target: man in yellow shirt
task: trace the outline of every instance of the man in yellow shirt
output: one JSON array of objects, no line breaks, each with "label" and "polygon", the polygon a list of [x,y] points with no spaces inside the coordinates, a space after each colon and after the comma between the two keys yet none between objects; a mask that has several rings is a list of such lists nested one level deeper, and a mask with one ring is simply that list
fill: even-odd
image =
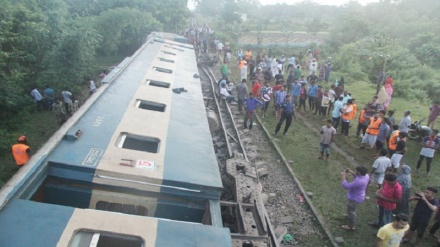
[{"label": "man in yellow shirt", "polygon": [[376,243],[376,247],[399,247],[402,239],[405,233],[409,228],[408,222],[409,218],[406,214],[401,213],[397,215],[396,214],[394,222],[388,224],[379,229],[377,236]]}]

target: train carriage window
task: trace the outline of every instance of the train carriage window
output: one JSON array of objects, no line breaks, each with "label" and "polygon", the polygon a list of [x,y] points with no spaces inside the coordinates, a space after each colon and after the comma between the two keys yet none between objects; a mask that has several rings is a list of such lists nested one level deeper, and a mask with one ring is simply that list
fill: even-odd
[{"label": "train carriage window", "polygon": [[172,46],[166,45],[165,46],[165,47],[177,50],[181,52],[185,51],[182,49],[177,48]]},{"label": "train carriage window", "polygon": [[143,247],[144,243],[143,239],[137,236],[119,234],[110,232],[101,232],[89,230],[84,230],[84,229],[76,232],[69,244],[69,247],[82,247],[86,246],[91,247]]},{"label": "train carriage window", "polygon": [[147,84],[151,86],[166,88],[169,88],[170,87],[170,83],[154,80],[147,80]]},{"label": "train carriage window", "polygon": [[173,71],[169,69],[158,67],[153,67],[153,70],[155,70],[159,72],[166,73],[167,73],[171,74]]},{"label": "train carriage window", "polygon": [[128,133],[121,133],[121,136],[117,145],[120,148],[129,149],[148,152],[151,153],[158,153],[159,149],[160,139],[157,138],[141,136]]},{"label": "train carriage window", "polygon": [[170,63],[174,63],[174,60],[164,58],[160,57],[159,56],[159,61],[167,62]]},{"label": "train carriage window", "polygon": [[162,50],[161,52],[168,55],[172,55],[176,56],[176,54],[171,52]]},{"label": "train carriage window", "polygon": [[150,101],[142,100],[138,99],[136,102],[136,107],[139,108],[147,110],[162,112],[164,112],[166,107],[166,105],[164,104]]}]

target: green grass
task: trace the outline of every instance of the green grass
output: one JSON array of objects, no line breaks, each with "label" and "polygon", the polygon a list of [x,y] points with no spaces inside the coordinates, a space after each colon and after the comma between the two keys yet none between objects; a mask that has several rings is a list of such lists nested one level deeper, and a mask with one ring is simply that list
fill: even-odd
[{"label": "green grass", "polygon": [[[58,130],[58,125],[54,113],[46,111],[42,111],[40,112],[36,111],[28,115],[28,121],[22,123],[20,127],[16,132],[16,136],[23,135],[27,135],[28,144],[32,152],[33,153],[37,152],[53,134]],[[2,186],[14,175],[17,170],[17,168],[10,153],[0,155],[0,162],[3,166],[0,166],[0,186]],[[15,143],[15,139],[10,140],[11,146]]]}]

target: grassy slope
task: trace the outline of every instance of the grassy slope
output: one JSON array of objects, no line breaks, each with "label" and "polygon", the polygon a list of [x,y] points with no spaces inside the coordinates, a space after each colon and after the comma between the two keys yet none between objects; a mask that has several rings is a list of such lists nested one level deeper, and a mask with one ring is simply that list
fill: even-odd
[{"label": "grassy slope", "polygon": [[[59,127],[56,120],[55,116],[52,112],[44,111],[40,112],[36,111],[28,115],[29,119],[21,125],[19,130],[17,130],[17,136],[22,134],[27,136],[28,140],[28,144],[30,147],[32,152],[34,153],[41,147],[45,144],[45,143],[53,134]],[[3,186],[14,174],[17,168],[9,152],[0,156],[0,163],[2,164],[0,167],[0,186]],[[11,140],[11,145],[14,144],[15,140]]]}]

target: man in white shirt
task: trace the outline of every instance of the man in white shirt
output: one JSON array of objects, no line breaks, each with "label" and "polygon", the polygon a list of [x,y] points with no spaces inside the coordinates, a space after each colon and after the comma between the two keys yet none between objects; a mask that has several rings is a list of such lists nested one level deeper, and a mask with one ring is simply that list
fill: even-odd
[{"label": "man in white shirt", "polygon": [[416,173],[417,173],[421,166],[422,162],[425,158],[427,159],[426,163],[427,167],[427,171],[426,176],[429,176],[430,173],[431,163],[434,157],[435,152],[437,148],[438,148],[440,143],[440,139],[437,136],[438,131],[434,130],[432,131],[431,131],[430,135],[423,138],[422,143],[422,148],[420,152],[418,161],[417,162],[417,168]]},{"label": "man in white shirt", "polygon": [[407,111],[404,112],[404,117],[401,121],[399,125],[399,131],[408,133],[409,128],[411,124],[411,120],[410,115],[411,112],[407,110]]},{"label": "man in white shirt", "polygon": [[227,89],[226,84],[222,84],[222,88],[220,90],[220,94],[222,97],[223,98],[229,103],[232,101],[237,101],[234,96],[230,95]]},{"label": "man in white shirt", "polygon": [[374,167],[373,168],[370,174],[370,181],[373,183],[377,183],[380,189],[382,186],[385,175],[386,170],[390,167],[391,167],[391,160],[385,156],[387,155],[387,149],[381,149],[379,153],[380,156],[376,159],[372,167]]},{"label": "man in white shirt", "polygon": [[62,91],[61,93],[65,107],[66,113],[69,114],[72,112],[72,102],[73,104],[72,98],[73,96],[71,92],[67,91]]},{"label": "man in white shirt", "polygon": [[288,65],[287,70],[288,72],[290,68],[294,69],[295,61],[295,55],[292,55],[292,56],[288,58]]},{"label": "man in white shirt", "polygon": [[42,102],[43,97],[42,96],[38,90],[36,86],[31,92],[31,94],[35,101],[37,105],[37,109],[40,111],[42,108],[42,104],[43,100]]},{"label": "man in white shirt", "polygon": [[315,60],[317,59],[313,59],[313,60],[310,64],[309,68],[309,72],[310,76],[312,74],[316,74],[317,69],[318,65],[317,61]]}]

